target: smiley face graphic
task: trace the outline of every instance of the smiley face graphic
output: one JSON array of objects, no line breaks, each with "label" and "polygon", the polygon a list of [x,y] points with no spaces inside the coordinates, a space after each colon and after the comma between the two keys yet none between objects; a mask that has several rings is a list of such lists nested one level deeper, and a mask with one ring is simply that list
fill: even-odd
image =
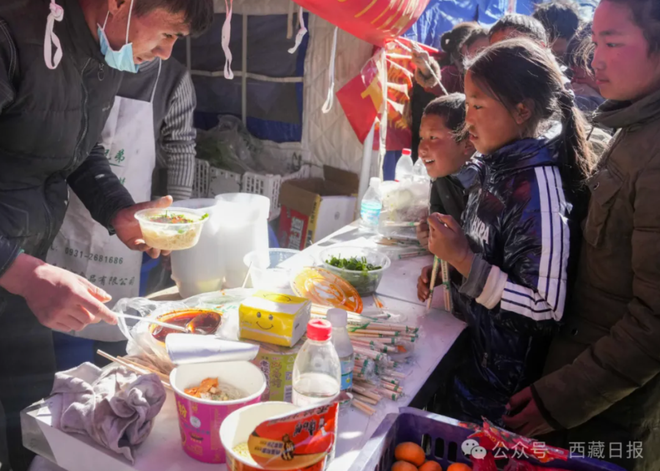
[{"label": "smiley face graphic", "polygon": [[[267,318],[260,312],[256,312],[258,313],[256,315],[258,320],[256,322],[257,325],[260,329],[265,330],[270,330],[274,327],[273,320],[274,319],[272,314],[269,314]],[[267,321],[270,321],[270,325],[267,324]]]}]

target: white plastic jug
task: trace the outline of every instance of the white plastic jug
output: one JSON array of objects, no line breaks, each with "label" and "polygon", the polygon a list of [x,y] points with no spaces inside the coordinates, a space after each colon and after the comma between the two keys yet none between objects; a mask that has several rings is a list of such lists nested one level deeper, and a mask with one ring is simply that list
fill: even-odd
[{"label": "white plastic jug", "polygon": [[268,219],[270,208],[270,199],[260,195],[241,193],[230,193],[216,196],[216,204],[214,211],[218,213],[221,221],[217,236],[223,248],[223,258],[225,265],[225,279],[224,288],[234,288],[242,286],[249,268],[243,262],[244,257],[254,250],[268,250]]},{"label": "white plastic jug", "polygon": [[219,231],[223,218],[215,199],[193,199],[175,202],[172,206],[193,209],[198,209],[209,214],[209,219],[204,226],[198,244],[192,248],[180,251],[173,251],[171,255],[172,267],[172,278],[175,282],[182,297],[185,298],[203,293],[222,289],[225,278],[225,253]]}]

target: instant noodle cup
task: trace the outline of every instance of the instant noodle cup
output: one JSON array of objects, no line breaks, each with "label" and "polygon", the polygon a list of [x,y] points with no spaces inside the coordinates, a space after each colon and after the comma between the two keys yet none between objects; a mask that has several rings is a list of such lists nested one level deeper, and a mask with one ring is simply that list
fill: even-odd
[{"label": "instant noodle cup", "polygon": [[[289,403],[277,402],[267,402],[246,407],[231,414],[222,425],[220,432],[220,438],[227,454],[227,466],[229,471],[323,471],[327,460],[327,452],[333,446],[335,434],[337,405],[323,406],[331,411],[330,415],[326,412],[324,420],[331,431],[319,430],[319,415],[313,421],[303,417],[297,420],[284,419],[279,423],[269,423],[270,419],[290,414],[305,416],[313,413],[311,409],[301,409]],[[315,423],[315,430],[311,430],[311,423]],[[311,437],[312,432],[321,432]]]},{"label": "instant noodle cup", "polygon": [[[230,414],[246,406],[260,402],[266,387],[266,380],[261,370],[251,363],[246,361],[222,362],[187,364],[176,367],[170,374],[170,383],[174,390],[183,449],[190,456],[204,463],[224,463],[226,459],[225,451],[220,440],[220,429],[223,422]],[[217,378],[220,384],[226,384],[241,391],[245,396],[238,399],[225,401],[216,401],[197,398],[185,393],[185,389],[199,386],[206,378]]]}]

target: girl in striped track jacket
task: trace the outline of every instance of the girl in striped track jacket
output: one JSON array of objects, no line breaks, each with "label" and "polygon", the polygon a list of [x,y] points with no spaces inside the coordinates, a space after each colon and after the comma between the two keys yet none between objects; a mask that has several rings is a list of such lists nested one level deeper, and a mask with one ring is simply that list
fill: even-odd
[{"label": "girl in striped track jacket", "polygon": [[460,419],[479,422],[483,416],[500,424],[510,396],[528,385],[540,376],[550,340],[563,316],[579,235],[579,221],[586,205],[583,183],[591,167],[581,114],[574,106],[572,95],[564,89],[560,70],[550,52],[526,39],[512,39],[491,46],[475,59],[466,76],[466,126],[471,140],[482,156],[472,164],[478,168],[480,177],[470,191],[461,225],[450,216],[434,213],[429,220],[431,231],[429,245],[432,252],[463,275],[462,283],[453,287],[455,313],[468,323],[469,347],[448,383],[448,393],[440,412]]}]

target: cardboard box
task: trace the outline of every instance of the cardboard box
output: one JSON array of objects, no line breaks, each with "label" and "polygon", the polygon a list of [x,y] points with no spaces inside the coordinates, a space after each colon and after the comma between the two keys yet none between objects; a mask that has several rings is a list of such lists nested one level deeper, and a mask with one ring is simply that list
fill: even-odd
[{"label": "cardboard box", "polygon": [[324,166],[324,178],[314,178],[291,180],[283,183],[280,193],[281,210],[278,234],[279,243],[282,248],[301,250],[340,229],[355,220],[355,215],[359,182],[359,178],[356,174],[331,167]]}]

